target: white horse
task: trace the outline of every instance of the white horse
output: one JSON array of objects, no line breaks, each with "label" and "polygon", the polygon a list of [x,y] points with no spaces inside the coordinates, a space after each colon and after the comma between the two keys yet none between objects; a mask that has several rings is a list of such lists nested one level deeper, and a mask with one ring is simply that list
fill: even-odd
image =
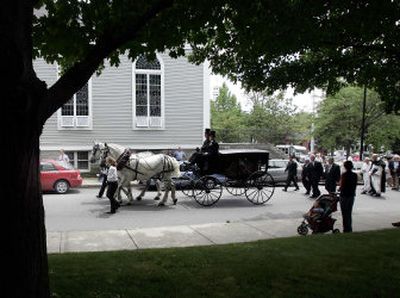
[{"label": "white horse", "polygon": [[[94,145],[92,153],[91,161],[99,158],[98,152],[100,152],[103,158],[110,156],[117,160],[118,164],[118,172],[120,179],[118,191],[124,187],[127,187],[128,191],[128,204],[133,201],[132,195],[130,191],[130,181],[138,180],[143,181],[147,181],[153,178],[161,179],[156,181],[158,192],[156,199],[161,196],[160,180],[164,181],[165,191],[162,201],[161,199],[159,206],[164,206],[168,198],[169,191],[171,191],[171,197],[175,205],[177,201],[175,194],[175,186],[171,178],[180,176],[179,164],[175,159],[167,155],[161,154],[149,155],[153,153],[129,154],[123,146],[115,144],[98,143]],[[143,197],[148,185],[148,183],[137,198],[139,200]]]},{"label": "white horse", "polygon": [[[130,182],[129,175],[125,175],[121,174],[121,171],[118,171],[119,180],[118,187],[115,193],[116,200],[120,203],[122,203],[121,190],[124,192],[128,199],[128,206],[133,200]],[[99,143],[95,143],[93,147],[92,154],[90,158],[91,164],[99,160],[105,161],[105,159],[109,154],[109,149],[107,144]],[[161,196],[161,182],[157,179],[153,179],[157,188],[157,195],[153,200],[159,200]],[[152,179],[151,179],[146,182],[145,186],[141,192],[136,198],[137,200],[141,200],[147,190]],[[135,158],[141,158],[150,156],[154,155],[151,151],[146,151],[135,154]],[[128,150],[121,146],[116,144],[111,144],[112,147],[120,146],[120,150]]]}]

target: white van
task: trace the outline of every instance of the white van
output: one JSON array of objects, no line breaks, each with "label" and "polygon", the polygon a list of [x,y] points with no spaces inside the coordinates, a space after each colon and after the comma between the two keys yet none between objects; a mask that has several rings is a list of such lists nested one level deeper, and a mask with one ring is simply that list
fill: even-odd
[{"label": "white van", "polygon": [[304,162],[304,160],[308,155],[308,151],[306,147],[297,145],[276,145],[275,147],[282,151],[289,156],[290,155],[294,155],[300,162]]}]

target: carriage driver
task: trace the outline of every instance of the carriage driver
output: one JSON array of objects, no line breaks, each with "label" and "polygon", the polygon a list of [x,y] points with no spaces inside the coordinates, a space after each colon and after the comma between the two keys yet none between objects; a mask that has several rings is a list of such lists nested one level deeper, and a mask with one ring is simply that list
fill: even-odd
[{"label": "carriage driver", "polygon": [[197,164],[203,171],[208,172],[211,170],[209,165],[215,163],[218,154],[219,148],[219,144],[215,141],[216,131],[211,131],[208,127],[205,131],[204,135],[206,139],[203,144],[200,150],[195,152],[190,158],[189,161],[192,164]]},{"label": "carriage driver", "polygon": [[204,159],[203,170],[205,172],[211,173],[216,171],[218,167],[217,166],[218,161],[219,145],[217,141],[215,139],[216,135],[216,131],[210,131],[209,138],[209,143],[207,147],[205,152],[203,154]]},{"label": "carriage driver", "polygon": [[210,143],[210,134],[211,130],[208,128],[206,128],[204,134],[205,139],[202,146],[200,150],[201,153],[203,153],[207,152],[207,149]]},{"label": "carriage driver", "polygon": [[206,154],[207,154],[210,156],[218,155],[219,149],[219,145],[217,141],[215,140],[216,134],[217,133],[213,130],[214,131],[210,131],[209,138],[209,142],[208,146],[206,150]]}]

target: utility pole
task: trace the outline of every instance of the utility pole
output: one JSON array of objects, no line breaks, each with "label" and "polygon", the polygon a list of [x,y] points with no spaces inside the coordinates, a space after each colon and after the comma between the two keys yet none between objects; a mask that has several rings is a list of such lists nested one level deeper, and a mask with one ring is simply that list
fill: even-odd
[{"label": "utility pole", "polygon": [[314,130],[315,129],[314,127],[315,109],[315,98],[316,96],[315,91],[316,93],[315,89],[314,89],[311,94],[312,96],[312,114],[313,120],[311,124],[311,134],[310,147],[310,151],[314,154],[315,147]]},{"label": "utility pole", "polygon": [[365,84],[364,87],[363,99],[362,116],[361,131],[360,150],[360,154],[359,156],[360,160],[363,160],[364,147],[364,143],[365,125],[365,118],[366,108],[366,104],[367,88]]}]

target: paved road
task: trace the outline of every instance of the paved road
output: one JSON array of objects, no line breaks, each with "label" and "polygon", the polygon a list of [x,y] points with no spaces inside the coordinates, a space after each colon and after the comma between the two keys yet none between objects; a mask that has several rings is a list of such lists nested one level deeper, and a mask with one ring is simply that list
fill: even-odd
[{"label": "paved road", "polygon": [[[291,190],[285,193],[280,188],[276,188],[275,194],[267,204],[259,206],[253,205],[244,198],[237,198],[225,193],[219,202],[211,207],[203,207],[199,205],[192,199],[186,198],[180,191],[178,197],[178,203],[175,207],[169,200],[167,207],[156,207],[156,201],[152,200],[155,192],[149,192],[144,200],[134,202],[133,206],[122,206],[115,215],[105,214],[109,209],[109,201],[105,198],[100,200],[95,198],[98,188],[83,188],[64,195],[50,194],[44,194],[44,201],[46,213],[46,226],[48,232],[121,230],[126,229],[151,228],[173,226],[218,223],[269,220],[291,219],[300,224],[302,216],[311,206],[312,202],[308,197],[303,195],[303,188],[298,193]],[[388,224],[398,215],[400,221],[400,193],[390,190],[380,199],[358,194],[355,201],[354,216],[368,217],[369,216],[387,218]]]}]

